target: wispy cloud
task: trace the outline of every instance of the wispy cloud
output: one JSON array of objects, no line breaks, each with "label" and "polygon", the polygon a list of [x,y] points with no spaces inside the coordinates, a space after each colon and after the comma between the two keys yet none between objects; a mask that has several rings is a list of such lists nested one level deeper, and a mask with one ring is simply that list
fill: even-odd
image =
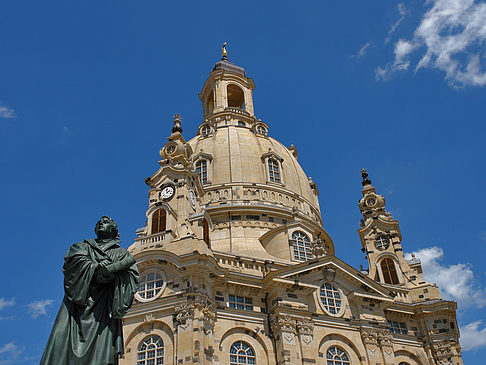
[{"label": "wispy cloud", "polygon": [[31,302],[33,303],[28,304],[28,310],[32,318],[37,318],[42,315],[47,315],[47,307],[51,305],[54,301],[50,299],[44,299],[46,300],[42,300]]},{"label": "wispy cloud", "polygon": [[11,119],[16,118],[16,114],[15,110],[8,106],[4,104],[0,103],[0,118]]},{"label": "wispy cloud", "polygon": [[5,298],[0,298],[0,310],[7,307],[14,306],[15,304],[15,298],[11,298],[10,300],[6,300]]},{"label": "wispy cloud", "polygon": [[0,321],[8,321],[13,320],[17,317],[13,316],[7,316],[5,317],[0,317]]},{"label": "wispy cloud", "polygon": [[411,63],[410,57],[413,52],[420,50],[424,51],[415,67],[415,71],[425,68],[435,68],[445,72],[445,78],[454,86],[486,86],[485,57],[483,51],[486,40],[486,3],[473,0],[427,0],[425,4],[431,4],[431,8],[425,13],[419,25],[415,30],[412,39],[400,39],[395,43],[394,52],[395,56],[394,61],[376,69],[376,75],[377,79],[387,80],[394,72],[408,70]]},{"label": "wispy cloud", "polygon": [[356,58],[358,59],[362,57],[366,54],[368,50],[372,45],[372,43],[370,42],[366,42],[366,43],[362,45],[358,52],[354,55],[353,54],[352,58]]},{"label": "wispy cloud", "polygon": [[407,12],[404,4],[400,2],[397,6],[400,17],[391,27],[385,40],[385,44],[388,44],[390,40],[392,35],[400,24],[402,23],[406,16]]},{"label": "wispy cloud", "polygon": [[10,342],[0,347],[0,364],[2,365],[13,364],[18,364],[20,361],[20,355],[22,354],[23,350],[24,349],[19,348],[14,342]]},{"label": "wispy cloud", "polygon": [[[486,306],[486,292],[475,278],[471,265],[462,263],[453,265],[443,265],[439,262],[444,256],[444,252],[442,248],[436,246],[425,248],[412,253],[421,260],[423,271],[424,279],[438,285],[444,298],[454,300],[458,302],[459,309],[462,309],[473,306],[480,308]],[[412,254],[406,253],[406,258],[410,259]]]},{"label": "wispy cloud", "polygon": [[486,241],[486,232],[484,231],[480,232],[479,231],[477,235],[480,240],[485,241]]},{"label": "wispy cloud", "polygon": [[[482,321],[478,320],[471,323],[461,328],[461,345],[463,350],[465,351],[478,349],[482,347],[486,347],[486,328],[484,325],[482,326]],[[480,325],[482,327],[480,330]]]}]

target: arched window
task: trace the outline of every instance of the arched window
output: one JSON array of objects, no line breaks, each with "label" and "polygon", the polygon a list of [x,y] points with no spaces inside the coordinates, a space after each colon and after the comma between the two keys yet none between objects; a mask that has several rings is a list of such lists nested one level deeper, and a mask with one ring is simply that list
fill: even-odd
[{"label": "arched window", "polygon": [[292,232],[292,237],[290,243],[293,248],[293,259],[301,261],[307,261],[312,259],[312,252],[310,246],[310,242],[309,237],[302,232],[298,231]]},{"label": "arched window", "polygon": [[207,177],[207,160],[199,160],[196,164],[196,170],[200,178],[201,183],[205,184],[206,183],[208,182]]},{"label": "arched window", "polygon": [[331,314],[338,314],[341,310],[342,306],[342,302],[340,294],[338,290],[328,283],[323,283],[320,288],[320,299],[325,309]]},{"label": "arched window", "polygon": [[230,351],[230,365],[252,364],[256,364],[256,360],[255,353],[252,347],[246,343],[242,341],[237,341],[231,346]]},{"label": "arched window", "polygon": [[384,258],[381,262],[380,264],[383,276],[384,282],[388,284],[395,284],[393,285],[399,284],[399,282],[394,262],[391,258]]},{"label": "arched window", "polygon": [[271,182],[275,182],[280,183],[281,181],[279,168],[279,164],[278,163],[275,159],[271,158],[268,160],[269,177]]},{"label": "arched window", "polygon": [[258,125],[256,129],[258,131],[256,132],[263,135],[267,135],[267,129],[262,125]]},{"label": "arched window", "polygon": [[209,225],[207,220],[205,219],[203,219],[203,238],[206,244],[207,244],[209,248],[210,246],[209,229]]},{"label": "arched window", "polygon": [[154,234],[165,231],[166,229],[166,217],[167,213],[166,213],[165,209],[157,209],[152,215],[152,229],[151,233]]},{"label": "arched window", "polygon": [[201,135],[204,136],[208,136],[211,132],[211,127],[207,124],[205,125],[201,128]]},{"label": "arched window", "polygon": [[397,365],[409,365],[409,364],[405,362],[401,362]]},{"label": "arched window", "polygon": [[350,365],[351,363],[348,356],[344,351],[339,348],[335,346],[328,348],[326,355],[327,363],[329,365]]},{"label": "arched window", "polygon": [[244,93],[242,89],[236,85],[232,84],[230,84],[227,88],[227,93],[228,107],[235,107],[240,109],[244,109],[245,105],[244,97]]},{"label": "arched window", "polygon": [[210,97],[208,98],[207,107],[207,111],[209,115],[213,113],[214,107],[214,91],[212,91]]},{"label": "arched window", "polygon": [[162,365],[164,358],[164,345],[163,341],[160,336],[155,335],[151,335],[145,339],[139,346],[138,350],[137,365]]}]

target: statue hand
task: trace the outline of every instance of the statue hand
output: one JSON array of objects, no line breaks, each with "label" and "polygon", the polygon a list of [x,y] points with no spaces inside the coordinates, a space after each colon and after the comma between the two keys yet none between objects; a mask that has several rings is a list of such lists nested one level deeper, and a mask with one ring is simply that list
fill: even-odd
[{"label": "statue hand", "polygon": [[97,269],[97,273],[101,275],[108,275],[110,274],[110,270],[108,270],[108,266],[110,265],[110,261],[108,260],[102,260],[98,265]]}]

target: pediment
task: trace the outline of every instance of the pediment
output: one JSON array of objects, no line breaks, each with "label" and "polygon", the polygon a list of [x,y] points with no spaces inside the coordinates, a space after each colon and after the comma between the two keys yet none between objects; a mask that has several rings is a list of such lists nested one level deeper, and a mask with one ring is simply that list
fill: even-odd
[{"label": "pediment", "polygon": [[305,262],[276,271],[268,275],[269,281],[276,281],[281,283],[286,282],[290,285],[296,285],[312,287],[316,288],[324,281],[332,282],[337,281],[348,290],[352,292],[354,296],[363,297],[389,302],[393,302],[393,298],[389,290],[352,267],[334,256],[326,256],[321,258]]}]

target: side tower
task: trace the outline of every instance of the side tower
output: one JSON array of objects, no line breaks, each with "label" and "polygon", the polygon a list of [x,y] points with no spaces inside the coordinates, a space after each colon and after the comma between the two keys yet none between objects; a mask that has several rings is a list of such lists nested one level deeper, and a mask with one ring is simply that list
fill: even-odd
[{"label": "side tower", "polygon": [[461,353],[459,342],[459,333],[455,315],[457,307],[456,302],[442,300],[439,289],[436,285],[425,281],[420,260],[413,256],[409,261],[405,258],[402,246],[402,237],[398,223],[385,208],[385,198],[381,195],[377,194],[365,168],[361,172],[363,197],[359,202],[359,208],[363,216],[358,232],[362,245],[362,250],[366,255],[370,269],[363,271],[371,278],[391,291],[394,298],[394,304],[387,308],[387,321],[390,332],[399,334],[412,331],[422,338],[424,346],[427,350],[431,363],[440,364],[462,364]]}]

